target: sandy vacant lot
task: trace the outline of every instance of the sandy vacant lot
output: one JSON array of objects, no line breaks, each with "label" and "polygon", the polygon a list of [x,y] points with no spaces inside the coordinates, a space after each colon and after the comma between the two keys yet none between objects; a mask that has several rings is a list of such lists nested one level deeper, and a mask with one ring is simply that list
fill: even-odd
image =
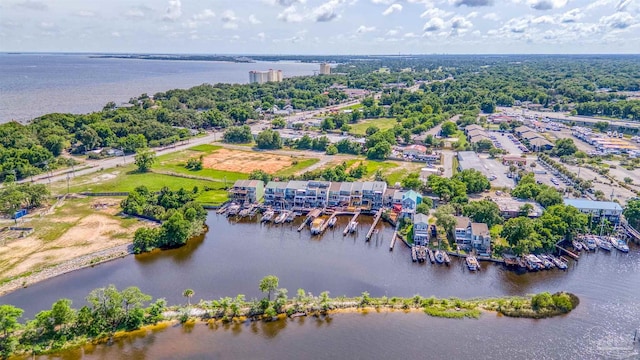
[{"label": "sandy vacant lot", "polygon": [[116,215],[120,210],[119,205],[120,199],[69,199],[50,215],[37,216],[21,225],[35,229],[32,234],[24,238],[13,240],[0,248],[0,280],[38,270],[83,256],[131,242],[136,229],[145,224],[134,219],[124,219]]},{"label": "sandy vacant lot", "polygon": [[274,173],[292,165],[292,158],[288,156],[263,153],[242,151],[225,149],[219,149],[203,158],[203,164],[205,168],[236,172],[249,173],[254,170],[262,170],[268,173]]}]

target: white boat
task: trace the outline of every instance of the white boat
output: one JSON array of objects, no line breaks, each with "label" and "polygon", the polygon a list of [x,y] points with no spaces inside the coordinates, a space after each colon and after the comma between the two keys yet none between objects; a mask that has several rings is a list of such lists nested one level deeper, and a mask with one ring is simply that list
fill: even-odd
[{"label": "white boat", "polygon": [[585,243],[588,249],[589,250],[593,251],[597,248],[597,244],[594,238],[592,237],[588,237],[584,240],[584,245]]},{"label": "white boat", "polygon": [[550,259],[557,267],[558,268],[562,270],[566,270],[568,267],[568,265],[563,261],[559,258],[556,257],[552,255],[547,255]]},{"label": "white boat", "polygon": [[336,224],[337,220],[337,217],[333,217],[329,220],[328,225],[328,226],[332,228]]},{"label": "white boat", "polygon": [[278,224],[283,223],[286,219],[288,215],[288,214],[285,210],[278,215],[274,221],[274,223]]},{"label": "white boat", "polygon": [[273,217],[274,213],[275,212],[271,210],[267,210],[263,215],[261,219],[261,222],[270,222]]},{"label": "white boat", "polygon": [[575,250],[580,251],[582,250],[582,245],[579,241],[575,240],[574,241],[573,239],[572,244],[575,249]]},{"label": "white boat", "polygon": [[435,253],[435,261],[441,264],[444,263],[444,255],[442,251],[440,250],[436,250]]},{"label": "white boat", "polygon": [[466,262],[467,266],[471,271],[476,271],[480,269],[479,264],[477,260],[474,256],[467,256],[466,258]]},{"label": "white boat", "polygon": [[312,222],[311,229],[311,234],[314,235],[320,234],[324,221],[323,219],[316,219]]},{"label": "white boat", "polygon": [[351,221],[348,226],[348,232],[353,233],[351,232],[355,232],[357,228],[358,222],[354,221]]},{"label": "white boat", "polygon": [[598,243],[599,248],[606,251],[610,251],[612,250],[612,246],[611,242],[607,239],[603,238],[601,238]]},{"label": "white boat", "polygon": [[629,252],[629,248],[627,244],[624,241],[624,240],[613,237],[610,238],[610,239],[612,246],[616,248],[618,250],[625,253]]}]

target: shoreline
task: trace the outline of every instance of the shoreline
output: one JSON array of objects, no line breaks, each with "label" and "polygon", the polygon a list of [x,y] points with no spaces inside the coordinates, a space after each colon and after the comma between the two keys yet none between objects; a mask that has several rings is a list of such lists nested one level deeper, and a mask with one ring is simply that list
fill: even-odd
[{"label": "shoreline", "polygon": [[111,261],[128,256],[133,254],[132,247],[130,243],[101,250],[65,261],[56,265],[42,268],[38,270],[18,275],[14,278],[0,285],[0,297],[21,289],[65,274]]}]

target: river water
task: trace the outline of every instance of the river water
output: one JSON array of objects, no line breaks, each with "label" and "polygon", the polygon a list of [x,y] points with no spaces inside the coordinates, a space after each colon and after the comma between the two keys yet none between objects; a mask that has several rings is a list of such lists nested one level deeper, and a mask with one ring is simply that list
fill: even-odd
[{"label": "river water", "polygon": [[200,61],[176,61],[98,58],[92,58],[87,54],[0,54],[0,123],[13,120],[22,121],[53,112],[72,113],[86,113],[101,110],[107,102],[112,101],[119,104],[143,93],[151,94],[176,88],[187,88],[205,83],[249,83],[248,71],[255,70],[281,69],[285,77],[307,75],[313,75],[313,71],[318,69],[318,64],[290,62],[273,62],[239,63]]},{"label": "river water", "polygon": [[237,222],[210,212],[207,222],[209,233],[179,249],[138,256],[131,256],[48,280],[0,298],[0,303],[9,303],[25,309],[25,316],[32,318],[36,312],[50,307],[51,303],[61,297],[72,298],[76,307],[81,306],[87,293],[93,288],[114,284],[120,289],[134,285],[155,297],[166,297],[169,303],[185,302],[180,293],[187,288],[195,289],[194,300],[246,294],[247,298],[261,297],[258,287],[259,279],[272,273],[280,278],[280,286],[288,289],[291,297],[299,287],[316,294],[328,289],[332,296],[356,296],[367,290],[372,296],[428,296],[468,298],[486,296],[521,295],[543,291],[567,290],[576,294],[581,298],[581,305],[567,316],[544,320],[512,319],[484,313],[480,320],[434,319],[420,313],[336,314],[327,319],[303,319],[269,323],[250,323],[210,329],[203,323],[187,330],[177,327],[151,333],[147,336],[123,339],[113,346],[90,347],[65,353],[63,358],[112,359],[181,358],[388,358],[392,356],[463,359],[494,358],[502,356],[515,359],[577,359],[608,358],[615,355],[639,355],[629,350],[635,329],[640,328],[640,251],[634,246],[629,254],[598,252],[583,256],[565,272],[555,270],[528,274],[516,274],[497,265],[483,263],[483,270],[477,273],[467,272],[462,261],[455,259],[450,267],[412,263],[409,250],[399,241],[391,253],[388,244],[393,231],[387,224],[378,224],[379,231],[368,244],[363,240],[372,218],[361,216],[358,235],[341,235],[348,218],[341,218],[336,227],[320,237],[311,237],[308,230],[296,232],[297,223],[282,226],[262,225],[250,221]]}]

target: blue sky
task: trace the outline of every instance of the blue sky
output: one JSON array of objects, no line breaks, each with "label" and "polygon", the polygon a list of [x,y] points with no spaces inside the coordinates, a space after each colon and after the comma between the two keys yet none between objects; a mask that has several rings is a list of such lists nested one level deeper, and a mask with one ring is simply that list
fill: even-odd
[{"label": "blue sky", "polygon": [[305,0],[108,0],[0,0],[0,51],[124,52],[242,54],[388,54],[479,53],[640,53],[640,0]]}]

